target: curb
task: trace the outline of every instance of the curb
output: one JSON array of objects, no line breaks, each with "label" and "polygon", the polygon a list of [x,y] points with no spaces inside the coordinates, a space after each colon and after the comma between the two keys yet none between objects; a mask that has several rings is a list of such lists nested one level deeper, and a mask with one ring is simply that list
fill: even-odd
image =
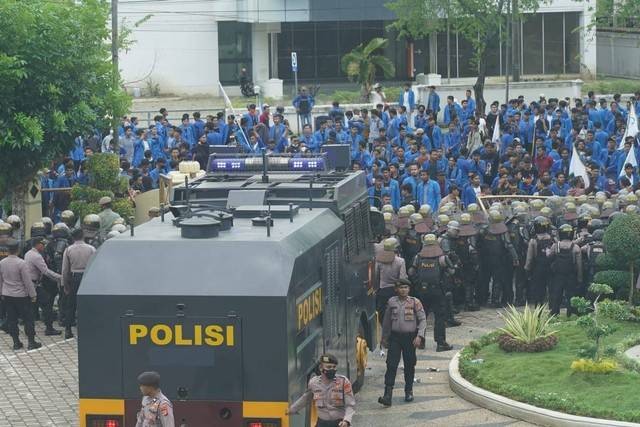
[{"label": "curb", "polygon": [[459,371],[459,363],[460,351],[451,360],[448,371],[450,388],[460,397],[479,406],[500,414],[542,426],[555,427],[591,427],[595,426],[610,427],[638,427],[640,424],[634,423],[578,416],[536,407],[528,404],[519,402],[477,387],[462,377]]}]

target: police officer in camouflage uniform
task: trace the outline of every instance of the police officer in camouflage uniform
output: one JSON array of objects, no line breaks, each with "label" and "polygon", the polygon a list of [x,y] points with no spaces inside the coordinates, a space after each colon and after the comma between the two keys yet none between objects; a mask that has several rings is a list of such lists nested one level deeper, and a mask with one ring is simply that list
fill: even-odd
[{"label": "police officer in camouflage uniform", "polygon": [[311,398],[317,410],[318,420],[315,427],[347,427],[351,425],[352,418],[355,413],[355,399],[350,381],[345,377],[336,373],[338,359],[330,354],[325,354],[320,357],[320,375],[310,378],[306,392],[287,409],[286,414],[295,414],[306,406]]},{"label": "police officer in camouflage uniform", "polygon": [[142,372],[137,378],[140,390],[143,395],[141,410],[137,413],[137,421],[135,427],[175,427],[175,423],[172,403],[162,392],[160,388],[160,375],[156,372]]},{"label": "police officer in camouflage uniform", "polygon": [[437,344],[436,352],[452,350],[452,348],[446,341],[446,322],[448,317],[447,312],[446,288],[444,283],[446,274],[452,275],[455,271],[453,263],[445,254],[440,246],[436,236],[428,233],[423,239],[423,246],[409,270],[409,276],[413,285],[413,294],[420,299],[426,310],[434,313],[434,340]]},{"label": "police officer in camouflage uniform", "polygon": [[401,355],[404,363],[405,397],[406,402],[413,401],[413,383],[415,375],[415,366],[417,362],[416,349],[424,345],[426,324],[426,315],[422,304],[419,299],[409,296],[411,282],[405,279],[400,279],[395,283],[397,296],[391,298],[388,302],[382,328],[382,337],[381,342],[382,346],[388,348],[385,377],[385,388],[384,395],[378,399],[379,403],[385,406],[391,406],[393,389],[398,366]]}]

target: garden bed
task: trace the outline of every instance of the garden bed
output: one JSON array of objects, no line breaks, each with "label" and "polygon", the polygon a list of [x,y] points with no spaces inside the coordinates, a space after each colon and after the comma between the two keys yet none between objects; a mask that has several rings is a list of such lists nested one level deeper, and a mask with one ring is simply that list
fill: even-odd
[{"label": "garden bed", "polygon": [[[621,357],[618,370],[608,374],[596,374],[574,373],[570,368],[572,361],[576,360],[578,351],[585,341],[585,332],[573,321],[566,321],[553,326],[558,330],[558,342],[556,347],[550,351],[538,353],[507,353],[500,349],[496,341],[497,334],[492,334],[468,346],[461,354],[459,370],[463,377],[475,385],[482,388],[518,401],[549,409],[582,416],[634,422],[640,422],[640,408],[637,403],[640,392],[640,373],[634,371]],[[632,342],[629,337],[637,336],[640,331],[640,324],[633,322],[615,322],[618,329],[615,333],[605,338],[605,346],[615,346],[620,353]],[[483,363],[478,363],[478,359],[482,359]]]}]

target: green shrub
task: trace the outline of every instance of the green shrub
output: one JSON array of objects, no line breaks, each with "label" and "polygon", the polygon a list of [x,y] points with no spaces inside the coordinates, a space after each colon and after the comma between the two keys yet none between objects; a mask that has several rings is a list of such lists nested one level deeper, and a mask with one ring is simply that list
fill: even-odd
[{"label": "green shrub", "polygon": [[117,199],[113,201],[112,206],[112,210],[117,213],[128,223],[131,216],[135,217],[135,209],[133,205],[129,199],[125,198],[121,199]]},{"label": "green shrub", "polygon": [[631,279],[629,271],[611,270],[607,270],[603,271],[600,271],[595,274],[593,281],[596,283],[602,283],[608,285],[613,289],[615,298],[621,299],[625,299],[628,294],[628,287]]},{"label": "green shrub", "polygon": [[83,201],[89,203],[98,203],[101,198],[106,196],[113,198],[115,194],[111,191],[107,190],[98,190],[94,188],[88,186],[84,186],[75,184],[71,191],[71,199],[75,201]]},{"label": "green shrub", "polygon": [[595,374],[607,374],[613,372],[617,369],[617,364],[614,360],[608,359],[603,359],[599,361],[595,361],[590,359],[578,359],[580,360],[573,361],[571,365],[571,369],[575,372],[579,372]]},{"label": "green shrub", "polygon": [[505,322],[505,327],[498,329],[502,332],[510,336],[517,341],[526,344],[531,344],[541,339],[554,335],[557,331],[551,329],[551,321],[555,318],[551,314],[547,305],[538,306],[533,309],[527,304],[522,311],[511,305],[500,315]]},{"label": "green shrub", "polygon": [[84,201],[80,200],[75,200],[70,203],[69,209],[73,211],[75,215],[81,222],[84,217],[89,214],[98,214],[101,210],[99,204],[96,202],[90,202],[88,203]]},{"label": "green shrub", "polygon": [[109,190],[114,191],[120,187],[119,164],[119,158],[116,154],[106,153],[97,153],[90,157],[88,161],[88,166],[91,186],[92,186],[100,190]]}]

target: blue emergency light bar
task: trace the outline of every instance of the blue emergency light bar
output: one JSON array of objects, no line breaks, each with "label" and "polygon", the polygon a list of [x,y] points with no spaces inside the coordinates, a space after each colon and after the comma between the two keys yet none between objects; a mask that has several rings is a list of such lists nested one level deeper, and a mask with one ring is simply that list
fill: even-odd
[{"label": "blue emergency light bar", "polygon": [[[288,155],[280,155],[266,156],[268,171],[310,172],[321,172],[326,170],[327,163],[324,155],[320,154],[314,155],[307,157],[296,157]],[[257,172],[263,170],[263,157],[259,156],[253,156],[239,155],[231,157],[227,156],[219,157],[212,155],[209,160],[209,165],[208,172],[215,173],[230,173]]]}]

